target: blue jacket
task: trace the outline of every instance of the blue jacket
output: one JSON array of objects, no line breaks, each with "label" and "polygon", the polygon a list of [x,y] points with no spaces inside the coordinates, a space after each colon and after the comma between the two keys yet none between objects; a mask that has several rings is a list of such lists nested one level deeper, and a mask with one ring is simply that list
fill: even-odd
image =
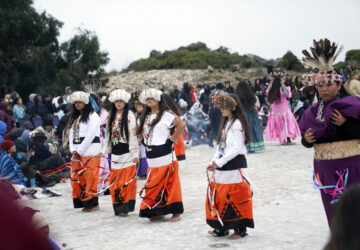
[{"label": "blue jacket", "polygon": [[0,145],[1,143],[4,139],[3,138],[5,131],[7,128],[7,124],[5,122],[1,121],[0,122]]},{"label": "blue jacket", "polygon": [[21,168],[14,159],[14,158],[5,151],[2,151],[0,157],[0,177],[9,177],[8,181],[13,184],[23,185],[25,186],[28,180],[23,174]]}]

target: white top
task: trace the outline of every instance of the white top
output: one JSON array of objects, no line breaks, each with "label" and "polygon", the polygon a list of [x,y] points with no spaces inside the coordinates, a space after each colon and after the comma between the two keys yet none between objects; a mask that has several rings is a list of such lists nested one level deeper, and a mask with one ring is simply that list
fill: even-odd
[{"label": "white top", "polygon": [[[129,145],[129,150],[132,156],[132,159],[140,157],[139,156],[139,149],[138,151],[139,146],[136,134],[136,119],[134,114],[130,111],[128,113],[128,124],[129,138],[129,142],[126,141],[126,138],[120,137],[119,143],[128,143]],[[102,151],[103,154],[107,154],[111,152],[111,146],[116,144],[118,143],[112,140],[112,144],[109,144],[109,129],[108,131],[109,126],[113,125],[109,124],[110,120],[109,119],[105,132],[105,136],[104,147]]]},{"label": "white top", "polygon": [[[212,159],[220,168],[239,154],[246,155],[247,152],[245,142],[245,138],[243,130],[240,122],[239,119],[236,119],[229,130],[226,139],[226,144],[224,150],[223,156],[220,158],[221,154],[220,149],[220,145],[217,146],[216,149],[215,153]],[[230,124],[228,121],[223,131],[225,131]]]},{"label": "white top", "polygon": [[[84,157],[97,155],[101,150],[101,143],[92,143],[95,137],[100,137],[100,125],[101,121],[100,118],[96,112],[94,112],[89,115],[89,120],[85,123],[80,121],[79,128],[79,137],[85,137],[81,144],[74,144],[73,141],[74,137],[73,132],[73,126],[70,127],[69,142],[70,152],[78,151],[79,155]],[[79,122],[81,116],[79,116],[78,121]]]},{"label": "white top", "polygon": [[[173,122],[174,120],[177,116],[169,111],[165,111],[162,116],[160,120],[155,126],[153,129],[152,134],[148,140],[146,139],[145,134],[147,134],[150,129],[150,126],[149,127],[146,121],[145,121],[143,134],[144,136],[144,140],[146,145],[163,145],[169,137],[170,135],[170,129],[174,126]],[[148,123],[151,124],[152,122],[155,118],[157,114],[151,114]]]}]

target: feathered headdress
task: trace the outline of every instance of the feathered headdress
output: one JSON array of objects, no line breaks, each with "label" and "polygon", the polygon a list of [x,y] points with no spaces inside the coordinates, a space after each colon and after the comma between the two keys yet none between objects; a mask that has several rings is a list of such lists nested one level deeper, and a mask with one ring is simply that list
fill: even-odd
[{"label": "feathered headdress", "polygon": [[96,94],[99,89],[100,89],[102,84],[101,84],[100,80],[97,79],[92,77],[89,77],[87,78],[81,82],[81,85],[85,92],[92,94]]},{"label": "feathered headdress", "polygon": [[286,77],[287,75],[287,74],[284,69],[280,67],[276,67],[272,73],[270,74],[270,78],[274,79],[275,78],[279,78],[281,79]]},{"label": "feathered headdress", "polygon": [[332,71],[333,69],[333,64],[336,59],[344,47],[342,45],[338,50],[338,45],[333,42],[332,44],[328,39],[324,38],[326,39],[320,39],[319,41],[313,40],[313,46],[315,47],[310,47],[311,55],[310,54],[307,50],[303,50],[302,53],[306,56],[301,59],[304,63],[304,64],[310,67],[315,68],[319,70],[319,72],[323,72]]},{"label": "feathered headdress", "polygon": [[232,110],[230,111],[234,111],[236,108],[237,103],[236,102],[230,95],[220,95],[216,97],[216,99],[215,103],[218,108],[226,108]]}]

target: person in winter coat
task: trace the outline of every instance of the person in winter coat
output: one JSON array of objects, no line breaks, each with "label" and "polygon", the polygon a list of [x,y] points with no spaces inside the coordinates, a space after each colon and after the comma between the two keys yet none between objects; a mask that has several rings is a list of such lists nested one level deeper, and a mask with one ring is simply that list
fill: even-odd
[{"label": "person in winter coat", "polygon": [[209,111],[210,99],[211,90],[209,85],[205,83],[203,87],[204,91],[200,96],[200,100],[199,98],[200,103],[202,106],[202,111],[207,114],[208,114]]},{"label": "person in winter coat", "polygon": [[13,126],[12,118],[10,113],[7,107],[8,105],[9,104],[4,101],[0,103],[0,120],[5,122],[7,126],[8,129],[11,129]]},{"label": "person in winter coat", "polygon": [[1,121],[0,122],[0,144],[4,139],[3,137],[7,128],[7,124],[5,122]]},{"label": "person in winter coat", "polygon": [[190,110],[190,109],[194,103],[191,92],[191,87],[189,83],[187,82],[186,81],[183,85],[183,88],[181,94],[181,99],[185,100],[187,103],[188,104],[187,109]]},{"label": "person in winter coat", "polygon": [[44,119],[45,118],[46,118],[49,113],[50,115],[50,112],[46,106],[42,102],[42,98],[40,95],[36,95],[34,99],[34,104],[29,108],[28,113],[34,116],[39,116]]},{"label": "person in winter coat", "polygon": [[173,89],[170,93],[171,98],[172,98],[177,105],[179,105],[179,101],[181,97],[181,93],[178,89],[178,86],[175,84],[173,84]]}]

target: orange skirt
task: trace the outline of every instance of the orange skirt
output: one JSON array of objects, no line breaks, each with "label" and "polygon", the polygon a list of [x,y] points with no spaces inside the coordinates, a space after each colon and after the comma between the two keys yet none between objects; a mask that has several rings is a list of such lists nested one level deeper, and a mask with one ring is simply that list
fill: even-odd
[{"label": "orange skirt", "polygon": [[134,211],[136,196],[137,187],[136,170],[136,164],[128,167],[120,169],[112,169],[110,175],[109,182],[110,188],[109,188],[112,199],[113,206],[115,215],[126,214],[126,213]]},{"label": "orange skirt", "polygon": [[172,163],[159,167],[153,167],[149,166],[147,174],[148,178],[143,188],[140,192],[140,198],[142,194],[145,191],[140,208],[140,217],[147,217],[149,218],[156,215],[177,214],[181,214],[184,210],[182,201],[182,197],[180,180],[178,172],[179,165],[177,160]]},{"label": "orange skirt", "polygon": [[208,189],[206,203],[206,218],[207,224],[216,229],[232,229],[249,227],[254,228],[253,214],[252,209],[252,203],[251,192],[250,187],[243,182],[228,184],[216,184],[216,188],[214,191],[215,185],[213,181]]},{"label": "orange skirt", "polygon": [[185,149],[184,140],[183,136],[179,136],[181,137],[178,137],[177,142],[178,143],[174,144],[174,148],[177,160],[182,161],[180,160],[185,160],[186,158],[185,153]]},{"label": "orange skirt", "polygon": [[[81,207],[90,208],[98,205],[98,201],[97,186],[99,174],[100,158],[90,157],[80,157],[81,164],[79,161],[72,161],[71,168],[71,184],[73,192],[72,192],[74,208],[83,208]],[[78,171],[82,169],[82,165],[86,165],[88,168],[84,171]]]}]

